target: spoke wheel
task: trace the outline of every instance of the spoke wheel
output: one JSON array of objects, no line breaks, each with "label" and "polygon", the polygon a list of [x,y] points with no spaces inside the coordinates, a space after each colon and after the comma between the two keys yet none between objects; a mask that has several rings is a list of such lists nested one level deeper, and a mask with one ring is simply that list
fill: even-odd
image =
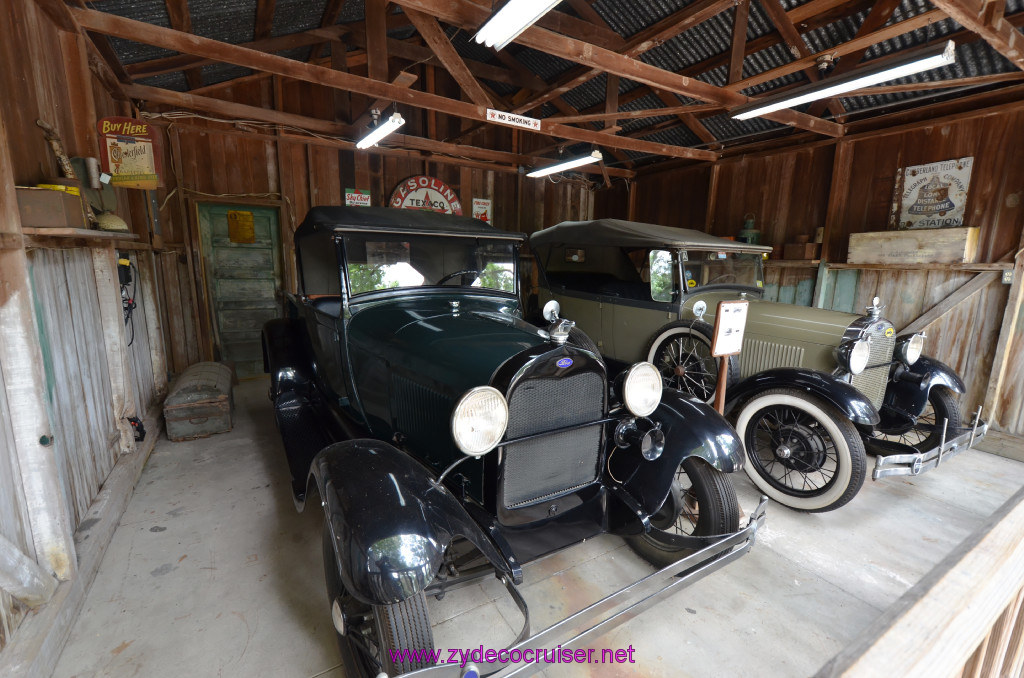
[{"label": "spoke wheel", "polygon": [[[674,534],[704,536],[735,532],[739,525],[739,506],[734,487],[726,474],[718,471],[699,458],[689,457],[679,465],[669,495],[661,509],[652,518],[652,524],[656,529]],[[659,539],[655,533],[630,536],[627,541],[636,552],[657,567],[664,567],[692,553],[692,549],[676,548]]]},{"label": "spoke wheel", "polygon": [[[424,592],[420,592],[411,598],[393,605],[369,605],[352,596],[342,584],[328,527],[325,522],[323,533],[323,556],[327,591],[334,627],[345,675],[350,678],[374,678],[383,671],[388,675],[395,675],[430,666],[429,661],[410,661],[406,658],[394,661],[389,650],[402,650],[433,649],[433,639]],[[345,630],[344,634],[338,633],[339,624]]]},{"label": "spoke wheel", "polygon": [[736,427],[744,443],[747,459],[745,470],[755,485],[775,500],[794,509],[812,512],[832,510],[850,501],[862,486],[866,473],[866,460],[863,442],[852,422],[831,405],[804,393],[787,389],[776,389],[759,394],[743,405],[738,416]]},{"label": "spoke wheel", "polygon": [[[714,399],[719,377],[718,360],[711,353],[713,327],[701,321],[684,321],[669,325],[656,336],[649,349],[648,360],[654,364],[661,374],[664,386],[690,395],[706,403],[711,403]],[[731,356],[728,364],[727,385],[739,379],[739,365],[736,356]]]},{"label": "spoke wheel", "polygon": [[943,387],[933,387],[929,393],[926,406],[914,424],[892,429],[876,430],[874,434],[875,438],[892,442],[896,442],[916,448],[921,453],[938,447],[941,443],[943,422],[947,422],[946,434],[947,440],[955,436],[962,425],[962,419],[958,401],[952,391]]}]

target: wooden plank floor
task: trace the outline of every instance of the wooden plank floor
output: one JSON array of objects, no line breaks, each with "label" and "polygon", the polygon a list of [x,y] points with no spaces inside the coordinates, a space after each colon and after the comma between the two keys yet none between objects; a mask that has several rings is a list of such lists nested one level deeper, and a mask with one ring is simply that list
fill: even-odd
[{"label": "wooden plank floor", "polygon": [[[119,527],[55,674],[59,678],[105,676],[341,676],[322,581],[318,511],[297,515],[289,495],[286,467],[262,379],[236,387],[236,430],[201,441],[158,444]],[[974,450],[919,478],[869,481],[853,503],[834,513],[801,514],[770,503],[766,525],[751,553],[596,641],[593,648],[633,648],[633,665],[560,665],[545,672],[549,676],[807,676],[862,631],[1024,483],[1024,463]],[[619,539],[605,535],[526,567],[524,591],[535,631],[652,570]],[[519,613],[497,582],[488,580],[429,603],[439,648],[504,647],[520,624]],[[733,477],[745,511],[756,505],[756,490],[743,475]]]}]

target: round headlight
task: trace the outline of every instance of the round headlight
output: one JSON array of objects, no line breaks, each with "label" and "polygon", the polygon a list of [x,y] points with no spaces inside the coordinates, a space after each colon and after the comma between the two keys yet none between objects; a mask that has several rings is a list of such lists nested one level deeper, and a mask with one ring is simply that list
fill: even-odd
[{"label": "round headlight", "polygon": [[482,456],[496,447],[505,433],[509,416],[507,402],[499,390],[489,386],[480,386],[469,390],[460,399],[454,409],[451,420],[451,432],[456,444],[463,453],[472,456]]},{"label": "round headlight", "polygon": [[860,374],[867,367],[870,355],[870,344],[868,340],[861,339],[854,342],[850,349],[848,356],[848,368],[851,374]]},{"label": "round headlight", "polygon": [[898,341],[897,352],[904,363],[909,366],[915,364],[922,354],[924,345],[924,333],[918,333],[907,337],[901,337]]},{"label": "round headlight", "polygon": [[623,381],[622,394],[624,403],[629,411],[634,415],[640,417],[646,417],[653,413],[660,403],[663,386],[661,375],[652,363],[646,362],[639,362],[630,367]]}]

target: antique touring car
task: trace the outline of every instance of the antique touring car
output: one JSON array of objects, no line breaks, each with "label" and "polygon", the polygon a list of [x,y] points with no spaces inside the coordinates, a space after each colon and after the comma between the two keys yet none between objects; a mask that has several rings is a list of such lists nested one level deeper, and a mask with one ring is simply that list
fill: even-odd
[{"label": "antique touring car", "polygon": [[535,233],[529,238],[547,287],[540,299],[555,299],[593,340],[612,365],[644,359],[656,365],[666,385],[710,403],[720,374],[710,351],[714,318],[719,301],[744,298],[750,301],[742,352],[728,364],[726,413],[732,416],[747,451],[747,474],[761,490],[781,503],[807,512],[836,509],[854,498],[866,475],[866,451],[877,455],[873,476],[914,475],[938,466],[942,460],[970,448],[987,430],[978,412],[966,426],[955,395],[966,391],[962,380],[949,366],[923,355],[924,334],[896,336],[893,324],[884,318],[877,298],[865,316],[761,300],[764,284],[761,256],[772,248],[731,241],[693,230],[609,219],[586,222],[566,222]]},{"label": "antique touring car", "polygon": [[[347,676],[389,675],[426,667],[410,655],[392,656],[388,649],[433,648],[426,599],[480,576],[496,573],[527,618],[516,642],[534,647],[570,647],[599,622],[607,629],[627,605],[646,605],[748,551],[764,515],[762,501],[745,528],[739,529],[739,507],[728,474],[742,464],[741,444],[733,428],[709,407],[664,387],[657,369],[641,360],[612,375],[587,338],[550,306],[543,329],[523,321],[519,304],[518,251],[524,235],[500,231],[474,219],[407,210],[326,207],[313,209],[295,234],[301,293],[290,301],[289,314],[264,326],[263,343],[278,426],[282,434],[298,507],[316,493],[325,511],[323,550],[330,606]],[[624,535],[637,553],[663,569],[529,639],[528,614],[517,589],[525,563],[603,532]],[[416,675],[465,675],[457,665],[439,665]]]}]

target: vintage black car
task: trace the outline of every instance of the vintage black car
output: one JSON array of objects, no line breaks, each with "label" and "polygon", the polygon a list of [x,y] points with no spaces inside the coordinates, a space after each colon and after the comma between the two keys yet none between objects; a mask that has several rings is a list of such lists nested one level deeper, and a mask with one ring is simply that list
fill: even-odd
[{"label": "vintage black car", "polygon": [[742,352],[728,361],[726,413],[735,421],[749,460],[743,469],[763,493],[792,508],[807,511],[831,511],[849,502],[861,488],[867,472],[866,452],[875,455],[874,480],[891,475],[917,475],[972,447],[988,431],[978,411],[971,420],[962,415],[956,396],[967,389],[952,368],[923,354],[924,334],[898,335],[877,298],[864,316],[765,300],[762,256],[772,248],[733,241],[693,230],[612,219],[583,222],[565,222],[531,234],[529,243],[536,255],[544,283],[540,300],[555,299],[596,343],[610,365],[646,359],[659,369],[666,385],[709,403],[714,395],[720,372],[711,351],[714,318],[719,301],[748,299],[749,303]]},{"label": "vintage black car", "polygon": [[[316,494],[324,509],[323,549],[329,601],[347,676],[403,673],[427,665],[405,657],[396,662],[387,649],[433,648],[426,600],[478,576],[497,575],[526,617],[517,643],[567,647],[598,614],[608,618],[639,594],[649,602],[745,553],[763,516],[763,501],[741,531],[737,498],[727,474],[741,467],[742,449],[734,429],[710,407],[663,388],[657,369],[641,361],[612,376],[588,339],[549,307],[546,329],[529,324],[521,318],[517,258],[523,234],[503,232],[475,219],[386,208],[313,208],[295,234],[301,294],[290,299],[287,316],[264,326],[263,342],[277,422],[284,441],[297,507]],[[525,563],[603,532],[624,535],[640,554],[663,570],[617,593],[571,621],[530,637],[525,604],[516,590]],[[457,665],[437,665],[429,675],[464,675]]]}]

